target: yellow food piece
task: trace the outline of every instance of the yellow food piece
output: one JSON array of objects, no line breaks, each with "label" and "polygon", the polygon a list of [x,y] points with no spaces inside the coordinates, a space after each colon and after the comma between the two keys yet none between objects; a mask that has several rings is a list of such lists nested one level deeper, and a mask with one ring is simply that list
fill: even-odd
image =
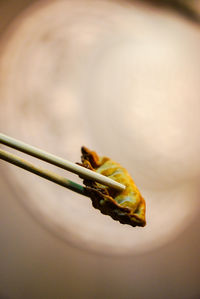
[{"label": "yellow food piece", "polygon": [[82,166],[83,166],[108,177],[126,186],[125,190],[121,192],[111,189],[111,188],[89,180],[84,180],[84,184],[86,185],[87,189],[92,200],[93,206],[98,209],[104,214],[109,215],[114,219],[119,221],[124,224],[129,224],[133,226],[145,226],[146,222],[145,217],[145,202],[143,198],[135,184],[133,180],[125,168],[124,168],[118,163],[106,157],[99,157],[96,152],[92,151],[85,147],[82,147],[81,152],[82,150]]}]

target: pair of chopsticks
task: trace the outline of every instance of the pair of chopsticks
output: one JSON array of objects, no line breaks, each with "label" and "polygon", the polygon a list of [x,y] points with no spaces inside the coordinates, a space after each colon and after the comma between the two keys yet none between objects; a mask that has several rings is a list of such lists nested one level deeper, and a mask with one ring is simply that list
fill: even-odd
[{"label": "pair of chopsticks", "polygon": [[[15,139],[0,133],[0,143],[7,146],[15,149],[49,163],[57,166],[64,169],[76,174],[83,178],[95,181],[99,183],[110,187],[119,191],[123,191],[125,188],[125,186],[107,177],[95,172],[76,164],[61,158],[37,148]],[[17,166],[53,182],[65,187],[77,193],[87,196],[86,188],[59,175],[45,169],[40,168],[25,160],[15,155],[0,149],[0,159],[1,159]]]}]

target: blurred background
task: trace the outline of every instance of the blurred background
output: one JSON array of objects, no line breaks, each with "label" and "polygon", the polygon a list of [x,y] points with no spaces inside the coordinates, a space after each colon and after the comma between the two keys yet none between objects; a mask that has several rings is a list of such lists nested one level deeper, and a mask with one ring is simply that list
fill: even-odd
[{"label": "blurred background", "polygon": [[[199,113],[200,109],[200,25],[198,1],[137,1],[107,0],[24,1],[0,0],[0,128],[1,132],[26,142],[74,162],[80,161],[80,146],[85,145],[103,155],[109,156],[127,168],[145,198],[147,207],[147,226],[143,228],[133,228],[114,221],[93,208],[89,199],[39,178],[0,160],[0,298],[20,299],[31,298],[109,298],[129,299],[162,298],[200,299],[200,216],[199,191],[200,168],[200,143],[199,139],[200,127]],[[40,166],[50,169],[80,184],[80,179],[73,175],[20,153],[20,155]]]}]

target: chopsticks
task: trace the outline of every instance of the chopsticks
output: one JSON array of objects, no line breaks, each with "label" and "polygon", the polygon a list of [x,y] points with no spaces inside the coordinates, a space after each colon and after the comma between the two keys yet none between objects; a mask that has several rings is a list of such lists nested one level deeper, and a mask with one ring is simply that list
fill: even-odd
[{"label": "chopsticks", "polygon": [[61,176],[45,169],[40,168],[25,160],[17,156],[0,149],[0,159],[1,159],[17,166],[24,169],[37,175],[69,189],[77,193],[87,196],[86,188]]},{"label": "chopsticks", "polygon": [[[107,177],[76,164],[54,155],[32,146],[13,138],[6,135],[0,133],[0,143],[35,157],[64,169],[74,173],[78,175],[82,178],[89,179],[110,187],[119,191],[123,191],[125,188],[125,186]],[[50,171],[42,169],[23,159],[18,157],[17,156],[0,149],[0,159],[4,160],[10,163],[22,168],[26,170],[49,180],[65,187],[73,191],[83,195],[87,195],[86,188],[65,178]]]}]

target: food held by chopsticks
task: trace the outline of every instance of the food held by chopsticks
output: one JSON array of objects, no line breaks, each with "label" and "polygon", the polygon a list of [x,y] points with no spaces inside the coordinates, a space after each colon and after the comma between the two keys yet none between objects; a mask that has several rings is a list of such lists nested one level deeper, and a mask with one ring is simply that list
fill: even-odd
[{"label": "food held by chopsticks", "polygon": [[82,154],[82,158],[81,156],[82,163],[81,165],[96,172],[106,176],[126,186],[125,190],[121,191],[114,190],[113,188],[103,185],[92,180],[84,179],[83,183],[85,184],[90,197],[92,201],[93,206],[101,211],[104,215],[110,215],[113,219],[118,221],[123,224],[128,224],[134,227],[137,226],[145,226],[146,222],[145,215],[145,202],[134,182],[129,174],[126,169],[119,164],[107,157],[99,157],[96,152],[92,151],[85,147],[81,147]]},{"label": "food held by chopsticks", "polygon": [[129,224],[132,226],[145,226],[146,222],[145,217],[145,202],[139,191],[125,168],[124,168],[119,164],[106,157],[100,157],[93,151],[91,151],[85,147],[82,147],[82,164],[78,165],[68,161],[30,145],[1,133],[0,134],[0,143],[47,162],[77,174],[84,179],[83,183],[87,186],[84,187],[52,172],[38,167],[19,157],[10,153],[0,149],[0,159],[4,160],[37,175],[67,188],[77,193],[88,196],[92,199],[93,206],[98,209],[104,214],[109,215],[114,219],[119,221],[124,224]]}]

